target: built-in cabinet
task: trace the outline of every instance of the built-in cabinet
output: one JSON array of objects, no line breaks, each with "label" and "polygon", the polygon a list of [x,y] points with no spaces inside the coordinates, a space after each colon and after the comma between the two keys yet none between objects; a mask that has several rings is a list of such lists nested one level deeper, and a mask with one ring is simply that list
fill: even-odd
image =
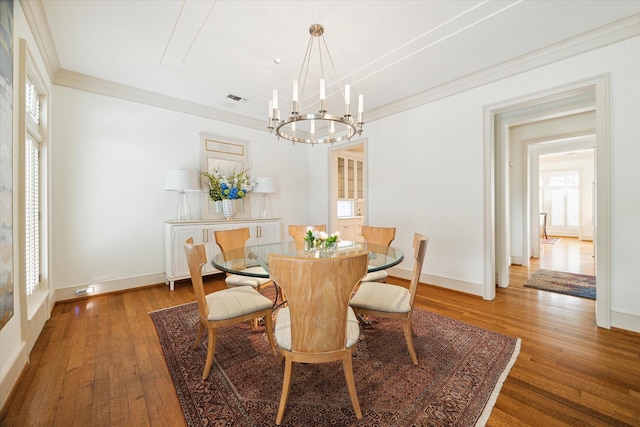
[{"label": "built-in cabinet", "polygon": [[338,230],[340,233],[340,239],[345,240],[356,241],[361,240],[361,229],[364,224],[364,217],[354,217],[352,218],[338,219]]},{"label": "built-in cabinet", "polygon": [[[193,238],[194,243],[204,243],[208,259],[212,258],[221,251],[215,241],[214,231],[235,229],[248,227],[250,231],[250,238],[245,245],[254,245],[279,242],[281,238],[281,224],[279,218],[272,219],[256,220],[258,219],[229,221],[223,220],[214,220],[185,222],[169,221],[165,223],[165,280],[173,291],[175,280],[187,279],[190,275],[184,251],[184,242],[189,238]],[[219,271],[212,266],[210,262],[204,266],[203,275],[218,273]]]},{"label": "built-in cabinet", "polygon": [[353,155],[345,155],[341,154],[337,156],[338,192],[338,199],[364,199],[364,162],[361,156]]}]

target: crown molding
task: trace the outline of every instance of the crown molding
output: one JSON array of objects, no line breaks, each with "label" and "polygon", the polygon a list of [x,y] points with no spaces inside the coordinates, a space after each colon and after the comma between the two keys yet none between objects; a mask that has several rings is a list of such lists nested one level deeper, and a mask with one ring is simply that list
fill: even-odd
[{"label": "crown molding", "polygon": [[62,69],[56,73],[53,83],[57,85],[140,103],[202,117],[238,125],[259,130],[266,130],[266,120],[259,120],[176,98],[94,77]]},{"label": "crown molding", "polygon": [[19,0],[27,22],[32,33],[37,47],[40,53],[47,71],[50,80],[53,81],[56,74],[60,68],[60,65],[57,53],[50,30],[47,19],[40,0]]},{"label": "crown molding", "polygon": [[[420,93],[366,112],[367,122],[371,122],[491,83],[521,73],[640,35],[640,13],[631,16],[519,57],[451,81]],[[267,131],[265,121],[252,118],[172,97],[61,69],[53,41],[42,5],[41,0],[19,0],[53,83],[59,85],[155,106],[259,130]]]},{"label": "crown molding", "polygon": [[512,76],[609,45],[640,35],[640,14],[636,14],[555,44],[472,74],[463,77],[384,106],[367,112],[367,121],[374,121],[442,99]]}]

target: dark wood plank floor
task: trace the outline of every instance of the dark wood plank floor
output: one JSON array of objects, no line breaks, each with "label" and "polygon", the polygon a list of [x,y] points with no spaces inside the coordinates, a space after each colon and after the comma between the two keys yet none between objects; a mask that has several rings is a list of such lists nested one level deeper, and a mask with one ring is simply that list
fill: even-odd
[{"label": "dark wood plank floor", "polygon": [[[590,247],[563,238],[558,244],[543,248],[542,258],[527,268],[515,266],[511,267],[511,287],[497,290],[497,299],[491,301],[426,285],[420,287],[417,302],[418,306],[502,333],[522,338],[520,356],[504,384],[487,426],[640,426],[640,335],[624,331],[599,329],[595,326],[594,301],[525,288],[521,286],[537,267],[561,266],[562,261],[553,262],[550,252],[579,252],[579,256],[565,256],[567,266],[589,274],[587,270],[592,263]],[[178,282],[174,293],[162,285],[57,304],[31,355],[31,363],[25,371],[0,415],[0,426],[185,426],[180,405],[148,312],[194,300],[189,282]],[[225,286],[220,276],[207,281],[206,288],[211,291]],[[406,284],[404,280],[392,279],[393,283]]]}]

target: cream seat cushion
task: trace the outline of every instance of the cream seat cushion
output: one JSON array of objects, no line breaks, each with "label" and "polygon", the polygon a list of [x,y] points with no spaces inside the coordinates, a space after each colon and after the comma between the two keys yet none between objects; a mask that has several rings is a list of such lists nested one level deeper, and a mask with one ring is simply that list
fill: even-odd
[{"label": "cream seat cushion", "polygon": [[388,273],[384,270],[378,270],[367,274],[362,280],[362,282],[384,282],[388,276]]},{"label": "cream seat cushion", "polygon": [[350,307],[393,313],[407,313],[411,311],[410,301],[411,297],[409,290],[403,287],[386,283],[374,282],[362,282],[356,293],[350,302]]},{"label": "cream seat cushion", "polygon": [[[228,286],[232,287],[237,286],[250,286],[255,288],[266,283],[271,280],[267,278],[252,277],[235,274],[231,274],[225,278],[225,282]],[[259,274],[266,274],[266,271],[260,266],[254,266],[241,270],[247,272]]]},{"label": "cream seat cushion", "polygon": [[246,287],[239,287],[226,289],[206,295],[206,301],[209,308],[208,320],[215,321],[228,319],[263,310],[273,306],[273,301],[262,295],[253,288],[244,286]]},{"label": "cream seat cushion", "polygon": [[[278,310],[275,328],[275,335],[278,346],[286,350],[291,351],[291,328],[289,308],[285,307]],[[349,307],[348,309],[347,322],[347,341],[346,348],[350,347],[359,341],[360,327],[359,322],[353,310]]]}]

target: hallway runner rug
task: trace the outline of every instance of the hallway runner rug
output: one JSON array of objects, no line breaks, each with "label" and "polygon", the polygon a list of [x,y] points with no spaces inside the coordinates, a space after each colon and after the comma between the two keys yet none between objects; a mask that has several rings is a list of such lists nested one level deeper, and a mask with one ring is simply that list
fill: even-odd
[{"label": "hallway runner rug", "polygon": [[551,270],[539,269],[528,279],[524,286],[527,287],[590,299],[595,299],[596,295],[595,276],[555,271]]},{"label": "hallway runner rug", "polygon": [[[412,321],[419,366],[412,365],[399,320],[370,318],[373,325],[361,328],[361,337],[353,358],[354,375],[363,418],[356,419],[347,390],[341,363],[309,364],[294,363],[291,388],[282,426],[433,426],[484,426],[503,384],[519,353],[520,339],[506,336],[428,311],[414,309]],[[253,329],[247,323],[219,329],[214,362],[209,376],[204,382],[201,378],[206,355],[206,336],[196,350],[192,349],[199,321],[195,302],[149,313],[157,329],[162,347],[188,426],[261,426],[274,425],[282,386],[284,365],[271,353],[263,326]]]}]

